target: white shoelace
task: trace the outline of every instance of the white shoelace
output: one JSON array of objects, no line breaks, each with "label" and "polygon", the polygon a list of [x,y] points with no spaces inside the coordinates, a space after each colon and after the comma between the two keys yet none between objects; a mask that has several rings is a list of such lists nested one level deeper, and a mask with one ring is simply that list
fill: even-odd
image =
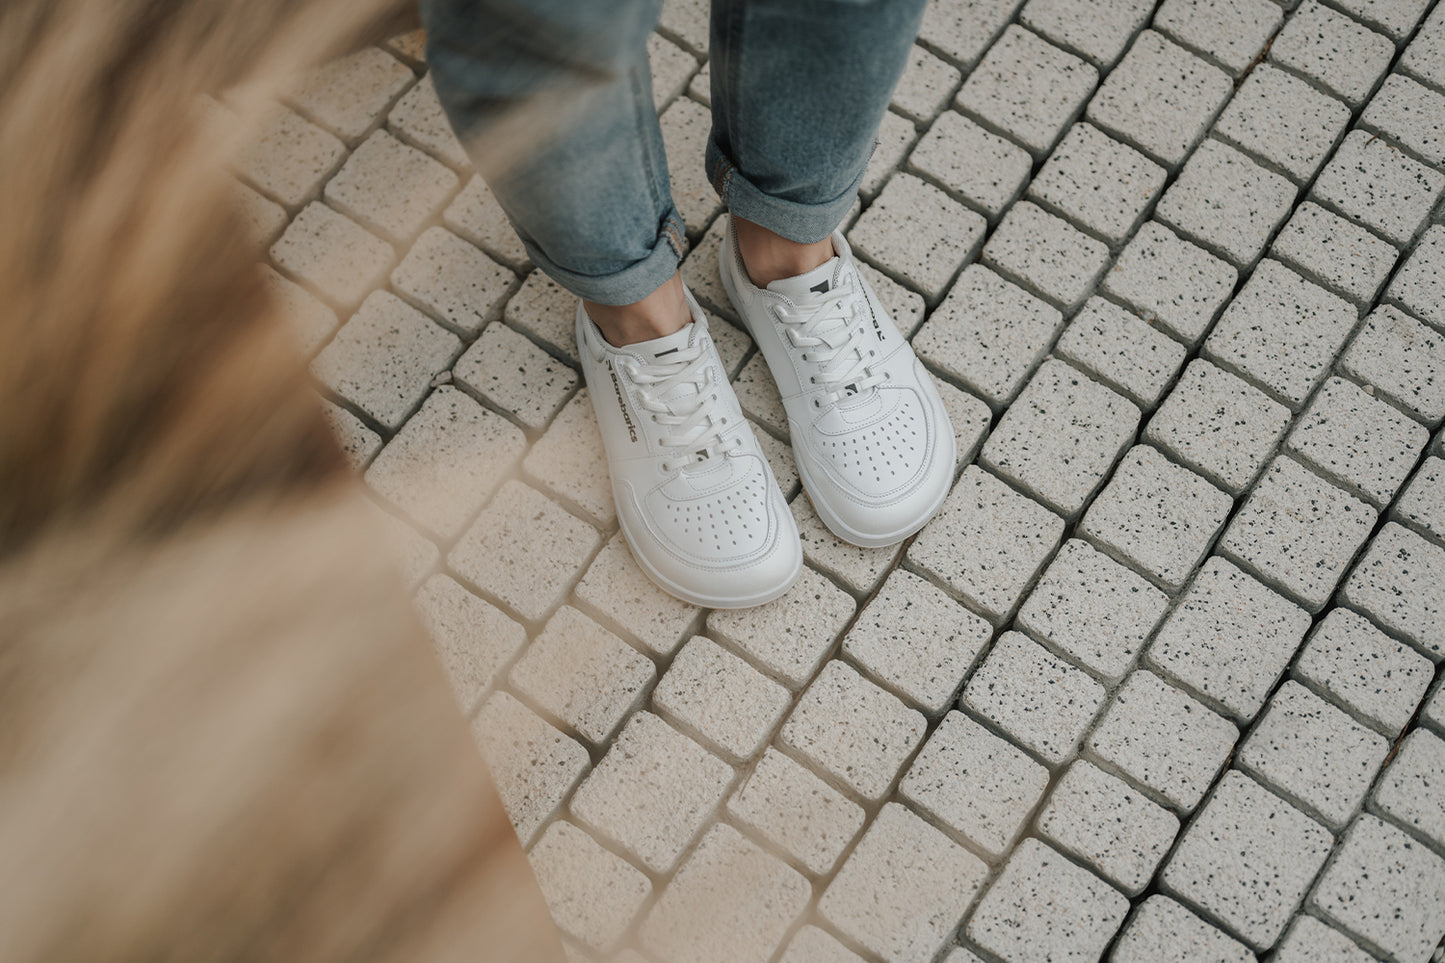
[{"label": "white shoelace", "polygon": [[690,347],[677,349],[666,362],[641,363],[632,361],[624,362],[628,376],[640,388],[638,395],[641,406],[650,413],[652,421],[672,429],[657,440],[662,447],[678,450],[679,454],[664,461],[662,467],[668,472],[729,451],[743,443],[738,435],[725,442],[721,436],[729,424],[728,416],[714,413],[720,396],[716,390],[714,369],[708,367],[712,356],[700,342]]},{"label": "white shoelace", "polygon": [[845,276],[843,281],[808,310],[798,312],[779,305],[777,310],[779,318],[790,327],[786,328],[790,343],[803,350],[802,361],[820,366],[809,381],[827,388],[830,403],[864,394],[888,377],[884,374],[872,373],[868,367],[877,355],[877,350],[863,347],[867,343],[868,327],[860,305],[866,296],[852,277]]}]

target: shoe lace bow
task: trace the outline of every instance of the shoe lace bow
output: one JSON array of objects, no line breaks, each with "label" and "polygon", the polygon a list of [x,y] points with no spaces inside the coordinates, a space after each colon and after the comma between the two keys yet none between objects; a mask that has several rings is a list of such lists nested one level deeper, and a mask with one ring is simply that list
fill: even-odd
[{"label": "shoe lace bow", "polygon": [[866,296],[852,277],[845,277],[835,288],[803,308],[778,305],[777,312],[792,345],[803,349],[802,361],[817,365],[809,383],[824,386],[829,404],[845,399],[862,396],[887,379],[887,374],[871,372],[870,365],[877,356],[877,349],[868,347],[868,319],[863,303]]}]

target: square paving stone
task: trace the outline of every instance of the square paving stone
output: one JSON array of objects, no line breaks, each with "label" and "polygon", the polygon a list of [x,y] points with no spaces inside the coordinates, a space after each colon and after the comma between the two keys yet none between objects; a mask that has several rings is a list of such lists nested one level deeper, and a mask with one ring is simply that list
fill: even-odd
[{"label": "square paving stone", "polygon": [[263,284],[286,325],[296,338],[299,350],[308,356],[326,342],[338,328],[339,322],[335,311],[303,287],[284,277],[269,266],[263,266]]},{"label": "square paving stone", "polygon": [[[884,111],[882,122],[876,136],[874,151],[870,158],[858,191],[859,198],[865,200],[872,199],[900,167],[919,136],[914,121],[906,118],[893,110]],[[852,220],[854,212],[850,212],[848,220]]]},{"label": "square paving stone", "polygon": [[1163,889],[1202,908],[1256,950],[1266,949],[1277,941],[1335,842],[1325,828],[1238,771],[1229,771],[1187,829],[1162,872]]},{"label": "square paving stone", "polygon": [[391,131],[414,146],[455,169],[467,169],[471,165],[467,153],[451,127],[439,99],[431,75],[424,75],[396,104],[388,114],[387,122]]},{"label": "square paving stone", "polygon": [[993,633],[986,619],[969,611],[931,583],[901,568],[895,568],[855,621],[843,641],[843,653],[875,679],[933,717],[943,712],[959,689],[964,678]]},{"label": "square paving stone", "polygon": [[1188,345],[1197,344],[1233,292],[1239,274],[1233,266],[1178,236],[1162,224],[1152,221],[1142,227],[1102,279],[1103,291],[1129,304],[1148,320],[1159,325]]},{"label": "square paving stone", "polygon": [[956,97],[959,108],[1010,134],[1039,158],[1049,152],[1067,125],[1076,117],[1098,82],[1098,69],[1016,25],[1010,25],[969,75]]},{"label": "square paving stone", "polygon": [[1313,963],[1326,959],[1340,963],[1375,963],[1375,958],[1363,950],[1348,937],[1314,917],[1300,914],[1293,922],[1271,957],[1271,963]]},{"label": "square paving stone", "polygon": [[1196,568],[1232,508],[1232,498],[1199,476],[1170,462],[1153,448],[1141,444],[1129,450],[1110,480],[1083,517],[1082,534],[1126,558],[1169,589],[1178,590]]},{"label": "square paving stone", "polygon": [[1355,303],[1368,307],[1375,299],[1400,254],[1394,246],[1365,229],[1308,201],[1297,209],[1271,245],[1270,254]]},{"label": "square paving stone", "polygon": [[1364,813],[1356,821],[1310,897],[1310,905],[1352,935],[1361,937],[1398,959],[1427,960],[1445,931],[1445,860],[1397,828]]},{"label": "square paving stone", "polygon": [[1117,681],[1127,670],[1168,607],[1168,597],[1147,580],[1099,552],[1081,539],[1070,539],[1060,550],[1017,615],[1019,626],[1065,656],[1093,670],[1109,682]]},{"label": "square paving stone", "polygon": [[1215,115],[1234,90],[1230,75],[1179,47],[1154,30],[1145,30],[1138,37],[1115,69],[1111,71],[1088,106],[1087,117],[1093,123],[1131,143],[1172,170],[1182,163],[1206,132]]},{"label": "square paving stone", "polygon": [[1058,354],[1083,368],[1146,410],[1153,408],[1184,362],[1186,351],[1184,347],[1134,314],[1102,298],[1089,299],[1067,327],[1056,348]]},{"label": "square paving stone", "polygon": [[846,797],[796,761],[769,747],[727,802],[729,815],[790,855],[810,873],[823,876],[832,869],[844,850],[865,824],[865,813],[860,805]]},{"label": "square paving stone", "polygon": [[1041,366],[1022,393],[1007,410],[983,446],[980,457],[983,464],[1038,497],[1044,503],[1067,518],[1078,513],[1102,483],[1107,474],[1134,437],[1141,413],[1134,404],[1061,361],[1049,359]]},{"label": "square paving stone", "polygon": [[508,693],[496,692],[485,702],[472,724],[472,730],[498,793],[520,841],[526,847],[588,769],[590,762],[586,749],[578,742],[553,727]]},{"label": "square paving stone", "polygon": [[1203,347],[1205,356],[1254,381],[1297,410],[1313,391],[1357,321],[1357,310],[1346,301],[1309,282],[1277,262],[1268,259],[1260,263],[1221,318]]},{"label": "square paving stone", "polygon": [[528,855],[553,920],[565,934],[599,951],[610,950],[622,936],[652,892],[652,884],[645,875],[622,858],[605,849],[583,830],[565,821],[557,821],[550,826]]},{"label": "square paving stone", "polygon": [[1445,95],[1432,90],[1405,76],[1392,73],[1371,99],[1361,119],[1362,126],[1377,132],[1414,153],[1430,164],[1437,166],[1445,162]]},{"label": "square paving stone", "polygon": [[607,463],[589,391],[584,387],[574,395],[554,418],[542,438],[535,442],[523,462],[524,471],[541,486],[579,508],[600,525],[609,526],[615,520],[616,514],[608,473],[599,469]]},{"label": "square paving stone", "polygon": [[1296,678],[1390,734],[1398,734],[1413,715],[1434,676],[1433,664],[1418,652],[1388,636],[1358,614],[1343,608],[1333,608],[1316,628],[1292,669]]},{"label": "square paving stone", "polygon": [[1406,737],[1375,790],[1373,798],[1374,809],[1413,829],[1439,846],[1445,846],[1445,794],[1441,790],[1445,783],[1445,741],[1427,730],[1417,729]]},{"label": "square paving stone", "polygon": [[903,763],[923,739],[928,724],[922,714],[904,705],[898,698],[863,678],[856,670],[839,660],[829,661],[801,697],[779,734],[780,745],[790,748],[866,800],[875,801],[885,797]]},{"label": "square paving stone", "polygon": [[1155,210],[1155,216],[1185,236],[1214,251],[1241,268],[1247,268],[1257,260],[1276,229],[1288,217],[1296,200],[1297,188],[1286,178],[1263,168],[1237,150],[1217,140],[1206,140],[1190,158],[1175,182],[1164,195]]},{"label": "square paving stone", "polygon": [[322,181],[341,164],[347,153],[346,145],[333,135],[285,108],[278,108],[250,139],[238,163],[238,173],[265,194],[292,209],[316,197]]},{"label": "square paving stone", "polygon": [[1349,124],[1351,114],[1348,106],[1291,74],[1265,62],[1252,71],[1221,114],[1214,133],[1236,146],[1276,164],[1299,184],[1310,179],[1333,149]]},{"label": "square paving stone", "polygon": [[1353,383],[1337,378],[1330,378],[1286,438],[1286,446],[1327,475],[1381,508],[1390,501],[1408,476],[1429,441],[1428,430],[1384,402],[1373,398]]},{"label": "square paving stone", "polygon": [[1049,778],[1048,770],[1021,750],[958,711],[950,711],[928,740],[899,785],[899,796],[936,818],[994,858],[1008,852],[1028,821],[1030,813],[1042,797]]},{"label": "square paving stone", "polygon": [[328,182],[323,193],[327,202],[393,242],[404,244],[418,235],[429,219],[438,214],[461,184],[456,174],[424,153],[406,145],[384,130],[377,130],[356,148],[334,177]]},{"label": "square paving stone", "polygon": [[1314,613],[1326,605],[1360,547],[1368,540],[1379,513],[1289,458],[1277,458],[1252,491],[1219,542],[1220,551]]},{"label": "square paving stone", "polygon": [[676,160],[669,170],[670,190],[678,211],[684,219],[689,237],[697,237],[722,207],[718,193],[707,176],[702,161],[711,125],[711,114],[708,109],[687,98],[681,98],[672,102],[660,116],[660,125],[666,156]]},{"label": "square paving stone", "polygon": [[710,611],[706,626],[716,638],[732,647],[795,690],[803,687],[812,677],[838,635],[851,618],[856,608],[854,599],[820,574],[805,566],[797,583],[779,599],[750,609]]},{"label": "square paving stone", "polygon": [[430,530],[449,538],[456,537],[514,468],[527,447],[522,431],[454,388],[444,385],[431,393],[419,411],[411,417],[374,460],[364,477],[371,488]]},{"label": "square paving stone", "polygon": [[443,228],[435,227],[424,231],[390,278],[395,289],[464,337],[475,336],[487,323],[500,316],[502,303],[511,290],[515,277],[510,270],[493,261],[475,247]]},{"label": "square paving stone", "polygon": [[453,376],[458,384],[478,394],[512,415],[526,427],[538,430],[545,428],[581,380],[576,372],[551,356],[523,335],[504,325],[495,324],[488,327],[454,365]]},{"label": "square paving stone", "polygon": [[1106,5],[1084,0],[1029,0],[1020,13],[1020,22],[1042,34],[1053,42],[1078,53],[1099,67],[1104,68],[1118,60],[1130,40],[1148,20],[1154,4],[1151,0],[1121,0]]},{"label": "square paving stone", "polygon": [[1433,456],[1426,459],[1392,507],[1391,516],[1396,520],[1411,525],[1440,539],[1445,539],[1445,460]]},{"label": "square paving stone", "polygon": [[991,220],[996,219],[1019,196],[1032,171],[1032,159],[1028,152],[954,111],[948,111],[938,117],[909,156],[908,163],[912,169],[936,180],[948,190],[982,211]]},{"label": "square paving stone", "polygon": [[1328,826],[1337,831],[1344,827],[1369,789],[1390,747],[1386,740],[1297,683],[1287,680],[1272,698],[1267,712],[1242,744],[1236,757],[1238,766],[1310,810]]},{"label": "square paving stone", "polygon": [[636,712],[611,745],[601,762],[574,795],[570,805],[575,818],[614,842],[656,874],[669,871],[719,806],[735,774],[731,767],[647,711]]},{"label": "square paving stone", "polygon": [[1410,158],[1384,140],[1358,129],[1349,134],[1315,181],[1310,196],[1348,218],[1376,231],[1395,244],[1404,248],[1420,230],[1445,189],[1445,174]]},{"label": "square paving stone", "polygon": [[1074,125],[1053,151],[1029,187],[1029,197],[1053,208],[1075,223],[1116,244],[1130,236],[1148,208],[1162,190],[1166,177],[1166,171],[1137,151],[1113,139],[1088,123],[1081,122]]},{"label": "square paving stone", "polygon": [[766,963],[786,933],[807,907],[813,891],[804,877],[724,823],[713,826],[667,886],[639,930],[643,946],[663,959],[684,959],[698,963]]},{"label": "square paving stone", "polygon": [[1019,279],[1036,290],[1045,298],[1068,312],[1081,304],[1093,288],[1108,262],[1108,248],[1104,243],[1085,234],[1067,222],[1026,201],[1014,204],[983,248],[982,259],[990,267]]},{"label": "square paving stone", "polygon": [[1114,888],[1035,839],[1026,839],[1013,854],[974,912],[966,928],[967,936],[982,948],[1012,963],[1043,958],[1058,961],[1088,961],[1098,959],[1129,911],[1129,901]]},{"label": "square paving stone", "polygon": [[503,316],[506,323],[553,349],[554,353],[577,364],[577,353],[575,341],[575,318],[577,298],[546,277],[541,271],[533,270],[520,289],[505,303]]},{"label": "square paving stone", "polygon": [[1014,609],[1024,592],[1060,540],[1064,526],[1063,519],[975,466],[969,466],[949,495],[942,509],[915,539],[906,556],[910,562],[939,579],[997,624]]},{"label": "square paving stone", "polygon": [[1400,69],[1438,88],[1445,85],[1445,11],[1437,6],[1426,19],[1400,60]]},{"label": "square paving stone", "polygon": [[653,692],[653,706],[692,730],[729,760],[737,764],[758,754],[792,701],[788,689],[763,675],[746,662],[705,637],[695,636],[680,650]]},{"label": "square paving stone", "polygon": [[463,714],[470,717],[502,668],[526,644],[526,633],[523,627],[493,606],[469,592],[448,576],[438,574],[428,578],[415,595],[417,611],[447,674]]},{"label": "square paving stone", "polygon": [[380,436],[349,411],[329,401],[322,400],[322,411],[352,470],[361,471],[380,448],[382,443]]},{"label": "square paving stone", "polygon": [[1153,25],[1180,43],[1199,52],[1225,67],[1235,77],[1245,72],[1257,58],[1284,18],[1278,5],[1265,0],[1166,0],[1155,14]]},{"label": "square paving stone", "polygon": [[1193,810],[1229,756],[1240,733],[1233,724],[1151,672],[1140,669],[1130,675],[1086,744],[1090,751],[1183,812]]},{"label": "square paving stone", "polygon": [[1338,8],[1384,32],[1399,42],[1413,30],[1430,4],[1427,0],[1338,0]]},{"label": "square paving stone", "polygon": [[1282,598],[1221,557],[1207,559],[1194,583],[1157,633],[1145,654],[1151,664],[1219,705],[1234,718],[1246,722],[1257,713],[1300,644],[1311,622],[1307,612]]},{"label": "square paving stone", "polygon": [[778,963],[865,963],[862,958],[843,945],[837,939],[818,927],[809,925],[801,928],[789,943],[782,956],[778,958]]},{"label": "square paving stone", "polygon": [[395,252],[391,245],[372,234],[351,219],[314,200],[300,211],[268,252],[278,267],[308,284],[333,304],[346,308],[356,305],[372,291],[372,296],[386,292],[373,292],[395,259]]},{"label": "square paving stone", "polygon": [[521,241],[491,190],[479,175],[471,178],[443,212],[443,221],[447,228],[484,250],[492,257],[519,273],[524,273],[531,269],[531,263]]},{"label": "square paving stone", "polygon": [[1013,17],[1022,0],[970,0],[964,3],[944,3],[930,4],[926,7],[919,37],[967,69],[971,68]]},{"label": "square paving stone", "polygon": [[1069,759],[1107,697],[1104,688],[1081,670],[1055,656],[1019,632],[1007,632],[1000,637],[964,689],[961,704],[996,724],[1017,742],[1053,766]]},{"label": "square paving stone", "polygon": [[1263,392],[1205,360],[1192,360],[1160,408],[1146,424],[1144,440],[1162,449],[1232,494],[1239,494],[1248,486],[1275,448],[1292,418],[1289,409],[1271,399]]},{"label": "square paving stone", "polygon": [[1382,528],[1348,578],[1342,591],[1345,603],[1368,614],[1387,630],[1406,638],[1437,664],[1445,655],[1445,550],[1391,521]]},{"label": "square paving stone", "polygon": [[1127,894],[1139,895],[1168,851],[1181,826],[1178,818],[1117,778],[1082,760],[1073,763],[1053,790],[1038,819],[1039,832],[1060,849],[1075,855]]},{"label": "square paving stone", "polygon": [[947,105],[961,79],[959,71],[916,43],[911,50],[905,67],[891,98],[891,105],[906,117],[918,123],[927,124]]},{"label": "square paving stone", "polygon": [[982,861],[901,805],[887,803],[827,889],[818,904],[819,913],[839,931],[889,963],[904,963],[931,958],[941,950],[989,873]]},{"label": "square paving stone", "polygon": [[912,342],[921,359],[976,392],[997,411],[1010,402],[1035,366],[1044,358],[1063,323],[1061,311],[1005,280],[982,265],[974,264],[965,268],[947,297],[918,331]]},{"label": "square paving stone", "polygon": [[1346,101],[1353,109],[1366,99],[1394,55],[1394,44],[1386,37],[1315,0],[1306,0],[1294,13],[1271,45],[1269,56],[1271,60],[1314,79]]},{"label": "square paving stone", "polygon": [[383,112],[414,79],[413,71],[394,57],[375,47],[366,48],[330,62],[312,73],[289,98],[299,110],[349,143],[355,143],[379,120]]},{"label": "square paving stone", "polygon": [[1405,408],[1430,427],[1438,427],[1445,416],[1445,336],[1410,317],[1391,305],[1381,305],[1367,317],[1359,332],[1341,359],[1342,370]]},{"label": "square paving stone", "polygon": [[973,259],[983,238],[987,223],[981,215],[964,207],[938,188],[914,176],[902,173],[894,175],[847,236],[859,253],[919,291],[931,302],[936,301],[961,266]]},{"label": "square paving stone", "polygon": [[857,593],[868,594],[893,566],[902,548],[901,543],[873,548],[857,546],[843,540],[831,532],[818,516],[809,498],[794,498],[789,506],[798,530],[806,561]]},{"label": "square paving stone", "polygon": [[1193,963],[1204,959],[1222,963],[1253,963],[1256,958],[1249,948],[1198,917],[1176,901],[1159,894],[1153,894],[1140,904],[1125,927],[1110,958],[1111,963]]},{"label": "square paving stone", "polygon": [[1387,288],[1387,298],[1415,316],[1445,331],[1445,225],[1437,225],[1428,229]]}]

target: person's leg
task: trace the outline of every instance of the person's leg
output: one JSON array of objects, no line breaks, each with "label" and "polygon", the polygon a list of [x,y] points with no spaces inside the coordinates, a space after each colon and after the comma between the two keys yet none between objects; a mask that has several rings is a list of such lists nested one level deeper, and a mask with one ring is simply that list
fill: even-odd
[{"label": "person's leg", "polygon": [[684,247],[684,224],[671,199],[666,159],[655,109],[645,43],[659,12],[658,0],[589,4],[563,0],[422,0],[431,74],[446,112],[477,167],[514,224],[533,262],[561,285],[584,299],[589,313],[613,344],[629,343],[676,331],[689,319],[676,266]]}]

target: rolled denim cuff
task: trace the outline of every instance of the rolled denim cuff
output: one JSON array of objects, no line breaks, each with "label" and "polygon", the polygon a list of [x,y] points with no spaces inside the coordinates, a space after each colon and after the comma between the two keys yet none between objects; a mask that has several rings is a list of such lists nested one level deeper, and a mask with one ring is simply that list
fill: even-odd
[{"label": "rolled denim cuff", "polygon": [[814,243],[830,236],[843,221],[855,201],[866,170],[866,158],[851,182],[835,197],[819,202],[804,203],[769,195],[748,180],[731,160],[717,146],[715,140],[709,139],[705,157],[707,171],[713,185],[730,213],[758,224],[787,239],[799,243]]},{"label": "rolled denim cuff", "polygon": [[640,301],[663,285],[677,272],[679,263],[686,252],[685,223],[674,206],[669,210],[660,227],[657,241],[648,255],[617,272],[605,275],[584,275],[564,268],[551,259],[528,237],[519,230],[519,236],[533,264],[561,287],[585,300],[607,305],[623,305]]}]

